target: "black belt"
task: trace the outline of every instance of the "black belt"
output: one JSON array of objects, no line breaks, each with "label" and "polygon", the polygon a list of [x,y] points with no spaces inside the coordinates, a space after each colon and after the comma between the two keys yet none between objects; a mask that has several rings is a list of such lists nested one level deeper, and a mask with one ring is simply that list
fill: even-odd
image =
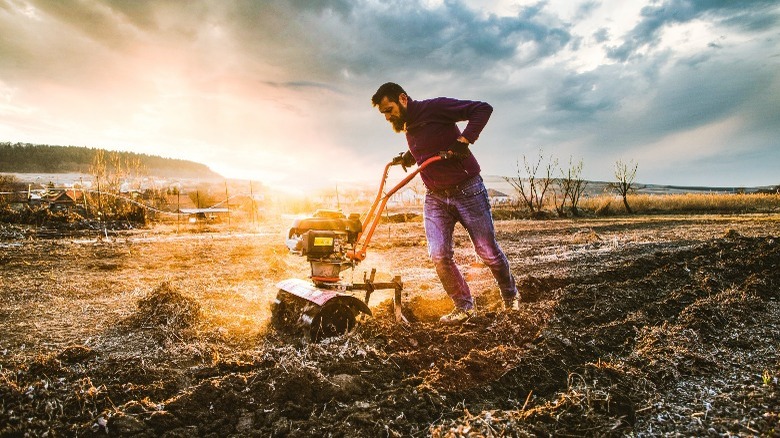
[{"label": "black belt", "polygon": [[462,194],[463,189],[473,184],[481,175],[476,175],[467,179],[456,185],[444,187],[433,189],[428,188],[427,193],[440,196],[450,197],[450,196]]}]

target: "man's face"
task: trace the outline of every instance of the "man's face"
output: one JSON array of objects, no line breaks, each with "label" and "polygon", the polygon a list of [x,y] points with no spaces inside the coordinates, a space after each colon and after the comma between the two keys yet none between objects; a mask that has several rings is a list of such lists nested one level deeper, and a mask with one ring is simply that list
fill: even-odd
[{"label": "man's face", "polygon": [[398,99],[400,103],[390,101],[387,97],[383,97],[378,106],[379,111],[383,114],[388,122],[390,122],[395,132],[405,132],[407,115],[406,108],[406,96],[402,94]]}]

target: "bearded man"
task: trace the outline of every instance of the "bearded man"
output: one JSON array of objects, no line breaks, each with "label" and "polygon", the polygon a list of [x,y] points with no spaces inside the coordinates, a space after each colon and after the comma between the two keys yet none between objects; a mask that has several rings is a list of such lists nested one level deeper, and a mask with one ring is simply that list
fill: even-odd
[{"label": "bearded man", "polygon": [[[372,103],[392,126],[395,131],[406,135],[408,150],[395,158],[393,162],[406,167],[421,163],[442,152],[449,152],[450,158],[433,163],[421,171],[421,177],[427,189],[424,204],[424,222],[429,254],[443,287],[453,302],[454,310],[439,320],[446,324],[459,324],[473,316],[474,302],[468,285],[454,260],[453,234],[456,223],[461,223],[468,233],[477,254],[490,269],[500,290],[505,309],[512,309],[517,301],[516,284],[507,259],[497,242],[486,188],[480,175],[480,166],[470,149],[487,123],[493,110],[492,106],[484,102],[441,97],[418,101],[414,100],[396,83],[389,82],[382,85],[372,97]],[[462,133],[457,122],[467,122]]]}]

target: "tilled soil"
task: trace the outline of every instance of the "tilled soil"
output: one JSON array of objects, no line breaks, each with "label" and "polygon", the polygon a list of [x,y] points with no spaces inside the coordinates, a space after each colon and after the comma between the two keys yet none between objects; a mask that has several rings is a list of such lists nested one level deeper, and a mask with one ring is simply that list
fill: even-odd
[{"label": "tilled soil", "polygon": [[364,266],[404,277],[404,308],[412,324],[395,324],[387,295],[377,292],[371,303],[374,313],[349,334],[316,343],[268,328],[269,309],[279,279],[309,275],[305,260],[285,253],[280,226],[249,234],[156,234],[151,231],[105,240],[43,240],[19,238],[0,240],[0,436],[118,435],[123,436],[633,436],[780,436],[780,341],[780,216],[644,217],[570,221],[497,221],[498,236],[517,277],[522,299],[519,310],[503,312],[489,272],[475,261],[466,236],[459,229],[456,254],[476,297],[478,314],[460,327],[441,326],[436,319],[451,308],[427,259],[420,223],[384,225]]}]

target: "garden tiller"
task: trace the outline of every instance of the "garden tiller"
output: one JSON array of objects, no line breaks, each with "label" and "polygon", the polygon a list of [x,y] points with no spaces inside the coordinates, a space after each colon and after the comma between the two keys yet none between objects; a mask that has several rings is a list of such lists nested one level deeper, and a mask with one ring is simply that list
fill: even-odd
[{"label": "garden tiller", "polygon": [[[362,223],[359,214],[355,213],[346,216],[338,210],[319,210],[311,217],[296,219],[290,228],[286,244],[292,253],[306,257],[311,267],[310,281],[299,279],[288,279],[278,282],[279,292],[272,306],[273,326],[284,331],[301,331],[314,341],[324,338],[349,332],[355,325],[359,313],[372,314],[368,304],[371,294],[376,290],[394,289],[393,303],[395,319],[399,322],[407,322],[401,311],[401,294],[403,286],[400,276],[396,276],[389,282],[374,282],[375,269],[368,275],[364,273],[362,283],[342,280],[340,276],[342,271],[353,269],[366,258],[366,251],[389,198],[408,183],[423,169],[435,162],[452,157],[452,152],[443,152],[426,160],[396,185],[386,192],[384,190],[390,167],[398,163],[396,158],[386,165],[377,195]],[[357,296],[358,291],[364,292],[362,298]]]}]

